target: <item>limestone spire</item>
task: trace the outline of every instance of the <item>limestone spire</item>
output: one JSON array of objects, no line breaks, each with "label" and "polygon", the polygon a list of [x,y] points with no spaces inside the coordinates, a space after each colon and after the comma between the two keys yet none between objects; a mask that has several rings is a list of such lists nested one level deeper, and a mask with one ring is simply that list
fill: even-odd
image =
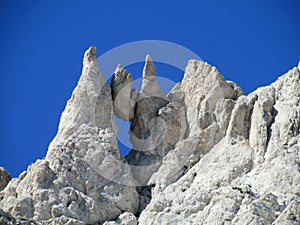
[{"label": "limestone spire", "polygon": [[126,121],[131,120],[133,119],[134,109],[135,104],[137,100],[137,94],[138,96],[136,89],[132,89],[133,81],[132,75],[120,64],[119,64],[116,69],[113,76],[111,83],[112,96],[114,103],[114,111],[115,115],[122,119]]},{"label": "limestone spire", "polygon": [[155,77],[156,77],[156,68],[154,63],[152,59],[149,54],[147,54],[145,62],[145,67],[144,65],[143,73],[142,77],[145,78],[150,77],[148,78]]},{"label": "limestone spire", "polygon": [[90,63],[92,62],[96,62],[97,60],[96,52],[96,48],[93,46],[92,46],[88,49],[87,49],[84,55],[83,61],[83,65],[85,66]]},{"label": "limestone spire", "polygon": [[141,93],[146,95],[147,96],[153,96],[166,98],[163,92],[161,90],[159,86],[159,84],[156,78],[156,68],[154,63],[150,56],[151,55],[147,55],[146,58],[142,76],[143,78],[142,84]]}]

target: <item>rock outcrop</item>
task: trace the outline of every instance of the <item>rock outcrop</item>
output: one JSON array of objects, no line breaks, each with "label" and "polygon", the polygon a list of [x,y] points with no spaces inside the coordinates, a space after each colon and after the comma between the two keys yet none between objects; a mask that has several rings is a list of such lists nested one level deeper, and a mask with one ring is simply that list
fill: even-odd
[{"label": "rock outcrop", "polygon": [[132,75],[121,65],[118,65],[118,66],[115,71],[111,82],[112,96],[114,107],[114,111],[115,115],[124,120],[127,121],[133,120],[134,116],[134,111],[136,102],[138,98],[138,94],[136,89],[132,89],[133,81]]},{"label": "rock outcrop", "polygon": [[32,219],[41,224],[100,224],[105,221],[117,218],[123,211],[137,212],[139,198],[134,186],[124,185],[115,182],[124,179],[130,184],[131,176],[131,171],[124,166],[125,162],[119,152],[116,137],[116,129],[113,111],[113,105],[110,88],[107,84],[98,67],[95,48],[92,47],[85,52],[82,75],[62,115],[57,135],[50,145],[46,158],[31,165],[26,172],[22,173],[17,179],[12,180],[1,194],[0,207],[16,218],[28,220]]},{"label": "rock outcrop", "polygon": [[[4,189],[0,193],[0,224],[60,224],[155,225],[232,224],[236,225],[253,224],[295,225],[300,223],[300,64],[285,74],[269,86],[263,87],[246,96],[238,85],[231,81],[226,81],[217,69],[207,63],[195,60],[190,60],[185,70],[183,81],[174,87],[167,96],[161,91],[156,76],[156,68],[150,56],[146,56],[141,92],[132,88],[133,80],[131,74],[119,64],[109,87],[97,66],[96,49],[92,47],[85,52],[82,75],[62,115],[57,135],[51,143],[45,159],[39,160],[33,164],[17,178],[10,179],[7,172],[1,169],[1,184]],[[130,132],[132,145],[132,151],[125,158],[120,154],[116,136],[118,131],[114,116],[131,122]]]},{"label": "rock outcrop", "polygon": [[[248,96],[238,96],[242,93],[239,88],[229,83],[233,91],[228,90],[220,76],[216,89],[211,89],[214,94],[196,95],[192,92],[203,92],[205,87],[199,88],[203,82],[197,85],[193,83],[199,80],[185,82],[191,70],[194,77],[198,77],[195,72],[202,63],[196,62],[197,66],[193,63],[188,65],[183,84],[188,84],[190,88],[184,91],[185,95],[192,93],[192,98],[210,99],[207,103],[202,100],[198,111],[192,110],[192,116],[187,109],[188,121],[194,120],[194,123],[189,122],[191,133],[198,133],[198,138],[206,140],[194,148],[201,152],[199,161],[189,169],[177,181],[173,179],[163,185],[156,186],[152,191],[152,198],[150,203],[139,217],[140,224],[243,224],[300,224],[300,218],[299,210],[300,171],[299,163],[300,155],[300,68],[294,68],[271,85],[257,90]],[[207,70],[202,69],[200,73],[209,79],[213,79],[213,74],[205,75]],[[166,165],[157,174],[152,176],[159,176],[171,166]],[[187,106],[196,105],[197,100]],[[214,126],[220,127],[210,132]],[[170,165],[174,159],[169,159]],[[210,82],[204,81],[206,86]],[[182,151],[190,148],[181,148]],[[179,142],[177,148],[181,147]],[[218,107],[221,103],[222,107]]]},{"label": "rock outcrop", "polygon": [[126,213],[121,214],[116,221],[112,221],[106,222],[102,225],[138,225],[137,220],[134,214],[128,212],[124,212]]},{"label": "rock outcrop", "polygon": [[2,167],[0,167],[0,191],[2,191],[7,185],[12,178],[12,176]]},{"label": "rock outcrop", "polygon": [[177,84],[168,96],[172,104],[176,104],[182,108],[176,111],[181,115],[179,120],[181,124],[180,129],[177,129],[177,134],[181,136],[173,145],[173,150],[163,158],[163,162],[157,172],[153,174],[150,179],[149,184],[153,183],[163,187],[175,181],[185,173],[190,168],[217,143],[225,136],[235,101],[243,93],[239,87],[232,82],[226,82],[217,69],[203,62],[192,60],[187,65],[182,84]]},{"label": "rock outcrop", "polygon": [[154,96],[158,97],[165,98],[165,96],[163,92],[161,90],[158,82],[156,78],[156,68],[153,61],[150,56],[151,55],[147,55],[146,58],[142,76],[143,80],[142,82],[141,93],[146,96]]},{"label": "rock outcrop", "polygon": [[139,186],[147,185],[147,183],[150,177],[158,168],[164,155],[163,143],[166,135],[166,130],[165,121],[159,116],[159,110],[164,107],[169,103],[168,100],[160,88],[156,76],[156,68],[150,56],[147,54],[142,76],[142,86],[135,105],[134,116],[131,122],[130,133],[130,140],[132,144],[132,150],[126,158],[129,164],[135,168],[132,172],[135,179]]}]

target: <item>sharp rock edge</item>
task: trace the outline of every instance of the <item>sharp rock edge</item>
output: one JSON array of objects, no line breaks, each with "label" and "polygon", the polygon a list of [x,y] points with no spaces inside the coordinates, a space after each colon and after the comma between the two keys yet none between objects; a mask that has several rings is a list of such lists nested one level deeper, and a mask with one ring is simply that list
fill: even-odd
[{"label": "sharp rock edge", "polygon": [[131,171],[126,167],[121,169],[123,159],[119,152],[116,137],[116,129],[113,111],[113,102],[111,96],[111,91],[99,69],[96,57],[96,49],[92,47],[85,52],[82,74],[76,87],[62,114],[57,135],[50,145],[45,159],[40,160],[29,166],[27,171],[12,180],[1,194],[1,200],[0,207],[17,219],[31,221],[35,221],[39,224],[100,224],[108,220],[114,219],[124,211],[137,212],[138,208],[138,194],[134,186],[124,185],[114,182],[122,179],[131,180]]},{"label": "sharp rock edge", "polygon": [[[130,73],[121,65],[117,66],[110,87],[106,82],[98,66],[95,47],[91,47],[85,53],[81,78],[62,114],[57,135],[51,143],[45,159],[40,160],[29,166],[27,171],[12,179],[5,170],[1,169],[1,187],[5,188],[0,193],[0,224],[71,224],[140,225],[245,224],[295,224],[300,224],[300,63],[269,86],[263,87],[246,96],[240,87],[231,81],[226,81],[216,68],[207,63],[195,60],[190,60],[185,70],[183,81],[175,86],[166,97],[158,85],[155,65],[150,56],[146,56],[141,92],[132,88],[133,79]],[[130,135],[133,149],[125,159],[120,155],[116,138],[117,130],[114,115],[126,121],[131,121]]]}]

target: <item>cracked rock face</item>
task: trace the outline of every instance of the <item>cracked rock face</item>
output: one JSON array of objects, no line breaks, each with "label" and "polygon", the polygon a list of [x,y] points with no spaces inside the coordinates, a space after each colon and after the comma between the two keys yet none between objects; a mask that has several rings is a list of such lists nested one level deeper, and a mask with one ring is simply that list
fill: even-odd
[{"label": "cracked rock face", "polygon": [[[106,82],[98,67],[95,48],[93,46],[85,52],[82,75],[61,117],[57,135],[51,143],[45,159],[37,161],[18,177],[12,179],[4,169],[0,168],[1,184],[0,191],[0,224],[90,224],[121,225],[197,225],[216,224],[236,225],[253,224],[296,225],[300,223],[300,64],[268,86],[260,88],[246,96],[238,85],[231,81],[226,81],[216,68],[204,62],[193,60],[188,62],[182,82],[175,85],[167,96],[161,91],[156,76],[156,68],[150,56],[146,56],[141,92],[132,88],[133,79],[130,73],[120,65],[116,68],[110,87]],[[120,154],[116,136],[118,129],[115,123],[114,116],[131,122],[130,132],[133,149],[124,159]]]}]

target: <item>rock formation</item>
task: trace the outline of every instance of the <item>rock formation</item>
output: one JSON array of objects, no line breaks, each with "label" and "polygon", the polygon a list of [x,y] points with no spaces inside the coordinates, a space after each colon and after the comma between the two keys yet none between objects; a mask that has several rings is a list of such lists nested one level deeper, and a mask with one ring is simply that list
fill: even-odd
[{"label": "rock formation", "polygon": [[95,48],[92,47],[86,51],[83,62],[83,69],[81,77],[62,115],[57,135],[50,145],[46,158],[29,166],[28,170],[12,180],[1,194],[1,200],[0,207],[18,219],[33,220],[41,224],[100,224],[105,221],[114,219],[124,211],[137,212],[138,208],[138,194],[133,186],[119,184],[115,181],[126,179],[129,183],[132,178],[130,170],[123,168],[125,163],[119,152],[116,137],[116,128],[113,113],[113,105],[111,95],[111,91],[98,67]]},{"label": "rock formation", "polygon": [[134,111],[136,102],[138,98],[138,94],[136,89],[132,89],[133,79],[131,75],[122,65],[118,65],[118,66],[115,71],[111,82],[112,96],[114,107],[114,111],[115,115],[122,119],[126,121],[132,120],[134,117]]},{"label": "rock formation", "polygon": [[[259,89],[247,96],[240,96],[242,92],[236,85],[229,83],[232,90],[228,89],[222,77],[216,74],[215,69],[205,63],[191,61],[187,67],[184,80],[182,84],[182,89],[187,99],[187,116],[190,127],[190,135],[197,134],[200,140],[198,145],[194,145],[194,152],[198,152],[199,158],[197,164],[189,166],[184,175],[177,177],[166,184],[157,180],[156,185],[152,192],[152,198],[150,203],[139,217],[140,224],[242,224],[300,224],[300,218],[300,116],[300,67],[291,70],[269,86]],[[169,169],[173,159],[165,160],[159,171],[152,176],[161,177],[164,172],[173,173]],[[173,158],[177,158],[176,149],[179,148],[178,153],[191,147],[182,147],[180,142],[176,146]],[[216,88],[207,88],[211,84]],[[172,165],[174,170],[177,165]],[[189,111],[195,105],[195,109]]]},{"label": "rock formation", "polygon": [[0,191],[2,191],[7,185],[12,178],[12,176],[2,167],[0,167]]},{"label": "rock formation", "polygon": [[[13,178],[8,184],[7,172],[1,169],[1,184],[4,189],[0,193],[0,224],[63,224],[152,225],[232,224],[236,225],[253,224],[295,225],[300,223],[300,64],[282,76],[269,86],[263,87],[246,96],[240,87],[231,81],[226,81],[216,68],[207,63],[195,60],[189,60],[182,83],[178,83],[166,97],[161,90],[157,81],[155,65],[150,56],[146,56],[141,92],[132,88],[133,79],[130,73],[119,64],[109,87],[98,67],[95,48],[91,47],[85,53],[81,78],[62,114],[57,135],[51,143],[45,159],[39,160],[33,164],[17,178]],[[118,131],[114,119],[114,115],[126,121],[131,121],[130,138],[133,148],[126,159],[120,154],[116,136]]]}]

